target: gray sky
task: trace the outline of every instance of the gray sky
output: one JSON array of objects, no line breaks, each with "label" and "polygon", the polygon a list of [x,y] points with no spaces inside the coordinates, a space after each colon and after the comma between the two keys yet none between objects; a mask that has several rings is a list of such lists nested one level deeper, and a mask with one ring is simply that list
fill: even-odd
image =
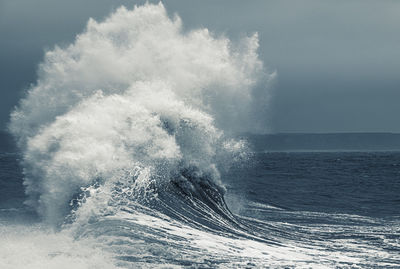
[{"label": "gray sky", "polygon": [[[248,33],[259,32],[260,42],[260,57],[270,70],[277,70],[278,78],[272,91],[272,97],[268,114],[259,116],[265,117],[270,130],[276,132],[400,132],[400,1],[338,0],[310,0],[304,1],[266,0],[248,1],[236,0],[219,1],[172,0],[163,2],[170,14],[179,13],[186,28],[206,27],[215,32],[225,34],[235,40]],[[101,19],[122,3],[131,8],[134,3],[141,3],[145,1],[111,0],[63,0],[0,0],[0,128],[4,128],[8,119],[9,112],[23,94],[23,90],[36,80],[36,67],[42,58],[44,50],[51,48],[56,44],[67,44],[73,41],[76,34],[82,31],[89,17]]]}]

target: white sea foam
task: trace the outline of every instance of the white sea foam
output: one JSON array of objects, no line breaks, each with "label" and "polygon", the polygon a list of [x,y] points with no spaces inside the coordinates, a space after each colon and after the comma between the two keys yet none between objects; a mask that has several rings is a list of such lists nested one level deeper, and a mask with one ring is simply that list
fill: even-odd
[{"label": "white sea foam", "polygon": [[112,259],[109,254],[98,248],[89,240],[74,241],[72,237],[66,233],[55,233],[37,225],[33,226],[25,226],[21,225],[13,226],[0,226],[0,268],[5,269],[38,269],[47,268],[68,269],[72,268],[79,269],[109,269],[116,268],[112,262]]}]

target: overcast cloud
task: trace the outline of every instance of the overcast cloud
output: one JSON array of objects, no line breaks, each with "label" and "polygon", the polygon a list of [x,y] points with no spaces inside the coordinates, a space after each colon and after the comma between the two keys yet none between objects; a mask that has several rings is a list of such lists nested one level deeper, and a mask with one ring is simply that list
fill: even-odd
[{"label": "overcast cloud", "polygon": [[[278,72],[278,78],[274,85],[270,107],[267,113],[259,113],[272,132],[378,132],[383,131],[400,132],[400,67],[400,1],[370,1],[366,0],[328,1],[317,0],[313,1],[182,1],[174,0],[163,2],[171,15],[176,12],[181,16],[186,29],[206,27],[217,33],[223,33],[234,39],[258,31],[260,39],[260,57],[268,68]],[[23,90],[36,80],[36,67],[42,58],[44,50],[51,48],[56,44],[69,44],[82,31],[89,17],[101,19],[121,4],[131,7],[143,1],[88,0],[84,1],[30,0],[2,0],[0,6],[0,126],[4,128],[9,116],[9,112],[23,94]]]}]

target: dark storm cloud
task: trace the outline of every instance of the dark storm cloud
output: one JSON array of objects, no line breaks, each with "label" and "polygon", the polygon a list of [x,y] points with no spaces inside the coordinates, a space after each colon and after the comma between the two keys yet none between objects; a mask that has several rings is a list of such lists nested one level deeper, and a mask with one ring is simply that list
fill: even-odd
[{"label": "dark storm cloud", "polygon": [[[178,12],[182,19],[187,30],[196,27],[207,27],[215,32],[225,34],[234,39],[258,30],[260,39],[260,57],[271,70],[278,70],[278,79],[275,85],[268,115],[260,114],[273,131],[325,132],[338,131],[389,131],[400,132],[400,123],[398,119],[400,108],[397,103],[400,97],[400,1],[371,1],[367,0],[333,1],[266,1],[262,0],[248,1],[185,1],[171,0],[164,3],[170,13]],[[21,90],[35,81],[35,70],[45,48],[51,48],[56,44],[66,44],[72,41],[77,33],[81,32],[89,17],[101,19],[122,3],[129,7],[145,1],[120,1],[104,0],[70,1],[40,0],[35,1],[21,0],[3,0],[0,4],[0,62],[1,79],[0,120],[3,126],[7,119],[9,111],[16,103],[21,94]]]}]

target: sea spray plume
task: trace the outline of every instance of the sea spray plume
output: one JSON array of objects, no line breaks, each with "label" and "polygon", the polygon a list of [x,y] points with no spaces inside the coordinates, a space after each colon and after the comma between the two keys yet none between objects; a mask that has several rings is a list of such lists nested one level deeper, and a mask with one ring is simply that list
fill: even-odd
[{"label": "sea spray plume", "polygon": [[99,23],[90,18],[85,31],[77,37],[74,43],[65,48],[58,47],[46,53],[44,61],[40,66],[38,82],[29,91],[11,116],[10,130],[14,135],[23,154],[26,192],[29,197],[27,203],[32,206],[50,223],[59,224],[68,210],[68,202],[80,188],[91,185],[95,181],[108,182],[114,180],[133,168],[146,171],[147,179],[167,180],[179,167],[195,166],[218,182],[218,158],[223,152],[241,148],[233,143],[225,143],[221,129],[240,130],[245,115],[250,111],[252,90],[259,77],[265,75],[256,52],[258,45],[257,34],[245,39],[236,47],[226,38],[213,36],[206,28],[183,33],[179,16],[170,19],[161,3],[157,5],[148,4],[129,10],[123,6],[103,22]]}]

